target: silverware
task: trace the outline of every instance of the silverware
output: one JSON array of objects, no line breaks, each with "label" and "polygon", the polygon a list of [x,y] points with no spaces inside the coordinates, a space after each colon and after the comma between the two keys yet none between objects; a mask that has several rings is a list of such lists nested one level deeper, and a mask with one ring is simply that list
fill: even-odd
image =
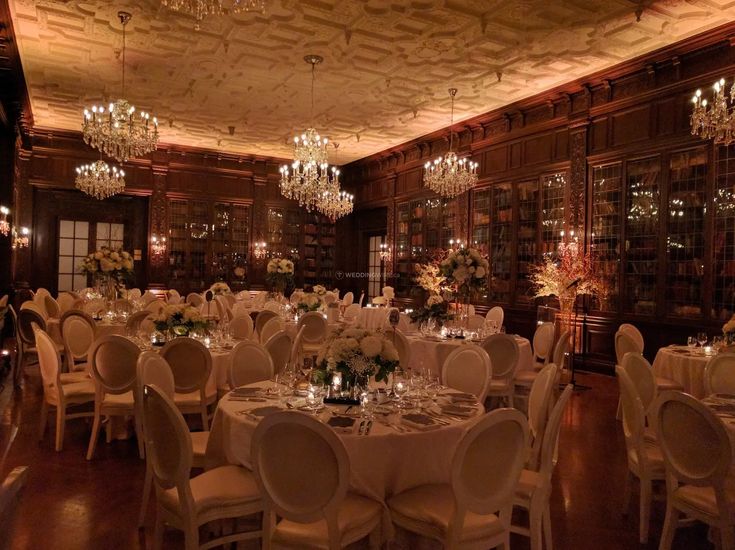
[{"label": "silverware", "polygon": [[365,431],[365,433],[364,435],[368,436],[372,428],[373,422],[372,420],[368,420]]},{"label": "silverware", "polygon": [[358,430],[358,435],[363,435],[363,431],[365,427],[366,423],[363,419],[360,423]]},{"label": "silverware", "polygon": [[286,407],[289,409],[293,409],[295,408],[293,404],[289,402],[286,402]]}]

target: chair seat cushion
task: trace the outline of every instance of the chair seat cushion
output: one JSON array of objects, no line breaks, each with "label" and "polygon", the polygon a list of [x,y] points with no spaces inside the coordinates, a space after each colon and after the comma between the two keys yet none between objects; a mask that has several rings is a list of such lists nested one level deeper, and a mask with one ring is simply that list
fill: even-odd
[{"label": "chair seat cushion", "polygon": [[[343,546],[355,541],[355,535],[371,524],[376,525],[380,521],[383,509],[380,503],[371,499],[349,492],[340,506],[337,520]],[[274,544],[299,548],[328,548],[328,538],[327,525],[325,520],[304,524],[283,519],[277,525],[274,531],[272,540]]]},{"label": "chair seat cushion", "polygon": [[194,457],[201,457],[205,455],[209,437],[209,431],[202,431],[198,432],[192,432],[190,433],[192,444],[192,449]]},{"label": "chair seat cushion", "polygon": [[[93,381],[90,379],[80,381],[67,383],[62,382],[63,392],[66,400],[68,404],[77,404],[95,400],[95,389]],[[58,400],[58,396],[56,388],[45,388],[46,398],[49,403],[55,404]]]},{"label": "chair seat cushion", "polygon": [[119,394],[112,394],[106,393],[103,400],[103,407],[108,409],[111,408],[132,409],[134,406],[134,396],[132,391]]},{"label": "chair seat cushion", "polygon": [[60,373],[60,380],[63,385],[67,385],[71,383],[80,382],[86,381],[91,379],[88,373],[84,371],[77,371],[79,372]]},{"label": "chair seat cushion", "polygon": [[[717,517],[718,511],[714,487],[707,486],[680,485],[674,494],[676,500],[681,502],[690,507],[707,515]],[[735,505],[735,488],[732,481],[725,485],[726,493],[731,506]],[[731,515],[735,517],[735,510],[731,508]]]},{"label": "chair seat cushion", "polygon": [[488,388],[488,394],[499,393],[506,393],[512,391],[512,386],[507,379],[491,379]]},{"label": "chair seat cushion", "polygon": [[[195,509],[198,514],[204,513],[213,509],[221,509],[230,506],[238,506],[258,501],[260,496],[254,476],[249,470],[239,466],[228,465],[209,470],[191,479],[190,486]],[[175,487],[164,491],[161,495],[161,505],[169,511],[180,514],[178,493]]]},{"label": "chair seat cushion", "polygon": [[[388,504],[395,523],[411,530],[412,525],[420,527],[426,534],[432,533],[434,538],[441,540],[445,537],[454,508],[454,497],[451,487],[447,484],[424,485],[408,490],[389,499]],[[502,534],[504,530],[502,524],[496,515],[479,515],[468,511],[464,520],[461,541],[470,541],[494,537]]]},{"label": "chair seat cushion", "polygon": [[534,492],[539,486],[541,482],[541,478],[538,472],[531,470],[524,469],[521,473],[515,492],[514,503],[526,503],[526,507],[530,506],[530,501]]},{"label": "chair seat cushion", "polygon": [[[660,479],[664,479],[665,467],[661,449],[654,439],[654,441],[644,438],[643,450],[646,456],[649,468],[651,468],[654,478]],[[637,454],[633,452],[629,452],[628,455],[630,462],[636,466],[639,466],[638,461]]]},{"label": "chair seat cushion", "polygon": [[656,385],[659,391],[683,391],[683,386],[679,383],[673,380],[661,377],[656,377],[655,380]]}]

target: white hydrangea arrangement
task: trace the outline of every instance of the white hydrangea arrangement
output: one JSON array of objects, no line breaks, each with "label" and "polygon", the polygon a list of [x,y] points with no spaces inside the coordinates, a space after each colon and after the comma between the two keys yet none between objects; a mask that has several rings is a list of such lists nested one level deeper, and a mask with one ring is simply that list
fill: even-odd
[{"label": "white hydrangea arrangement", "polygon": [[445,259],[439,265],[441,273],[445,278],[447,284],[457,295],[469,296],[471,293],[485,288],[489,271],[489,261],[483,257],[479,251],[473,248],[462,248],[450,251]]},{"label": "white hydrangea arrangement", "polygon": [[210,289],[214,295],[228,295],[232,293],[230,288],[228,284],[224,282],[215,282],[210,288]]},{"label": "white hydrangea arrangement", "polygon": [[336,372],[340,372],[344,380],[350,381],[354,384],[355,376],[374,376],[375,380],[387,382],[390,374],[395,370],[399,363],[399,356],[397,350],[391,341],[381,335],[369,330],[354,328],[350,328],[337,331],[326,341],[319,351],[317,358],[317,368],[326,382],[330,384],[332,375]]},{"label": "white hydrangea arrangement", "polygon": [[321,297],[317,294],[313,292],[311,293],[303,293],[303,292],[298,295],[298,299],[296,303],[297,310],[304,312],[315,311],[321,308],[323,302]]},{"label": "white hydrangea arrangement", "polygon": [[134,261],[132,255],[128,252],[121,249],[123,248],[112,249],[108,247],[103,247],[84,258],[80,266],[81,273],[92,275],[96,277],[104,276],[117,278],[132,274],[134,270]]},{"label": "white hydrangea arrangement", "polygon": [[193,307],[189,304],[179,304],[165,306],[159,314],[153,317],[153,321],[157,330],[163,332],[171,330],[178,335],[188,335],[191,331],[198,330],[207,330],[210,326],[210,322],[202,316],[198,308]]},{"label": "white hydrangea arrangement", "polygon": [[327,289],[322,285],[317,284],[312,287],[312,293],[320,297],[322,297],[327,294]]},{"label": "white hydrangea arrangement", "polygon": [[292,285],[294,274],[294,264],[290,259],[282,258],[273,258],[267,263],[266,274],[266,280],[269,285],[279,292],[283,292],[285,288]]}]

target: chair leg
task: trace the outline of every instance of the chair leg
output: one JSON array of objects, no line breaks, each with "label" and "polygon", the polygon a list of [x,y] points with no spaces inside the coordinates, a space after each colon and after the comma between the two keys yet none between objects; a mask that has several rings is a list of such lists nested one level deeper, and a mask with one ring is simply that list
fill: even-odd
[{"label": "chair leg", "polygon": [[144,481],[143,494],[140,511],[139,512],[138,525],[139,529],[144,527],[145,520],[145,516],[147,511],[148,505],[150,499],[150,495],[152,487],[152,472],[149,465],[147,463],[146,467],[146,471]]},{"label": "chair leg", "polygon": [[640,523],[639,527],[640,539],[640,544],[646,544],[648,539],[650,518],[650,512],[652,496],[651,494],[652,488],[652,483],[650,479],[640,479]]},{"label": "chair leg", "polygon": [[208,431],[209,429],[207,406],[205,402],[203,402],[201,406],[201,416],[203,428],[203,431]]},{"label": "chair leg", "polygon": [[514,408],[514,401],[513,392],[511,389],[511,392],[507,395],[508,407],[510,408]]},{"label": "chair leg", "polygon": [[538,506],[534,506],[532,501],[529,513],[529,526],[530,548],[532,550],[542,550],[542,527],[543,515]]},{"label": "chair leg", "polygon": [[627,469],[624,485],[623,492],[622,515],[627,516],[629,512],[630,503],[632,487],[632,473]]},{"label": "chair leg", "polygon": [[262,523],[262,527],[261,550],[271,550],[272,544],[271,546],[272,533],[275,526],[275,518],[273,513],[268,510],[264,510],[263,515]]},{"label": "chair leg", "polygon": [[142,423],[140,417],[137,413],[134,418],[134,423],[139,454],[140,459],[145,459],[145,453],[143,436]]},{"label": "chair leg", "polygon": [[552,533],[550,515],[550,507],[548,499],[545,504],[542,521],[544,537],[545,550],[553,550],[552,537]]},{"label": "chair leg", "polygon": [[153,541],[153,550],[161,550],[163,542],[163,538],[165,526],[161,516],[161,510],[157,507]]},{"label": "chair leg", "polygon": [[58,452],[62,450],[63,444],[64,432],[66,417],[66,412],[65,407],[60,404],[57,408],[56,417],[56,427],[55,450]]},{"label": "chair leg", "polygon": [[671,550],[672,545],[677,527],[679,515],[679,511],[671,505],[670,496],[667,496],[667,503],[665,519],[659,546],[659,550]]},{"label": "chair leg", "polygon": [[199,550],[199,531],[198,527],[194,521],[188,520],[184,526],[185,544],[185,550]]},{"label": "chair leg", "polygon": [[39,441],[43,440],[45,432],[48,419],[49,411],[49,405],[44,398],[42,405],[40,420],[39,431]]},{"label": "chair leg", "polygon": [[95,449],[99,433],[101,416],[97,410],[95,413],[90,440],[86,457],[87,460],[91,460],[94,454]]},{"label": "chair leg", "polygon": [[110,444],[112,440],[112,417],[110,416],[109,415],[106,419],[105,431],[106,437],[106,444]]}]

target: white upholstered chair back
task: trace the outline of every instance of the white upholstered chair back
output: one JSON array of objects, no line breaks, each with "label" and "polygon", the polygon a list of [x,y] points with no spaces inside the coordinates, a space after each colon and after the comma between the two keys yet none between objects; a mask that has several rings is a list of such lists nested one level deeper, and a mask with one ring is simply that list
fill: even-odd
[{"label": "white upholstered chair back", "polygon": [[484,403],[487,393],[490,380],[492,376],[492,366],[489,356],[482,347],[474,344],[467,344],[458,347],[451,352],[444,362],[442,369],[442,382],[447,386],[460,391],[475,395],[480,403]]}]

